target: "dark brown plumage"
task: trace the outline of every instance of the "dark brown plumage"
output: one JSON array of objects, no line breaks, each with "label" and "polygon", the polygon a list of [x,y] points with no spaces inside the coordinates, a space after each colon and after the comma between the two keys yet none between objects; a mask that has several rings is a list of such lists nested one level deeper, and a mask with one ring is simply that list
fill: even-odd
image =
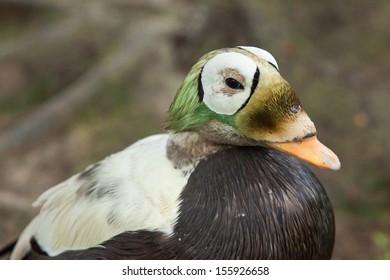
[{"label": "dark brown plumage", "polygon": [[332,254],[335,229],[333,211],[325,191],[313,173],[293,157],[273,149],[258,147],[233,147],[218,152],[199,162],[181,195],[182,201],[178,219],[172,236],[166,236],[160,232],[139,231],[122,233],[105,242],[100,246],[84,250],[68,251],[54,257],[48,257],[32,239],[32,250],[25,259],[330,259]]}]

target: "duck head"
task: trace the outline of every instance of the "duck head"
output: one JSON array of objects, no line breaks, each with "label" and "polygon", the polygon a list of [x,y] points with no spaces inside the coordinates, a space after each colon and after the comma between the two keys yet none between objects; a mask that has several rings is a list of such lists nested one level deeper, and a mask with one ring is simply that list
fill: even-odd
[{"label": "duck head", "polygon": [[283,151],[322,168],[336,170],[340,168],[340,163],[337,156],[328,148],[318,141],[316,128],[304,110],[298,97],[288,82],[280,75],[278,65],[274,57],[268,52],[262,49],[254,47],[237,47],[217,50],[211,52],[203,56],[192,68],[179,89],[173,102],[170,107],[166,123],[166,129],[173,133],[192,131],[198,132],[203,138],[219,144],[238,145],[256,145],[272,147]]}]

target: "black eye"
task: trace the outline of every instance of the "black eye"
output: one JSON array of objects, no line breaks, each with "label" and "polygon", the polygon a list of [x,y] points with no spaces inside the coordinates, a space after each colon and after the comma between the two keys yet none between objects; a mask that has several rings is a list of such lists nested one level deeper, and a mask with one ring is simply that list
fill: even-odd
[{"label": "black eye", "polygon": [[226,85],[231,88],[234,89],[244,89],[244,88],[241,83],[236,80],[233,78],[227,78],[225,81]]}]

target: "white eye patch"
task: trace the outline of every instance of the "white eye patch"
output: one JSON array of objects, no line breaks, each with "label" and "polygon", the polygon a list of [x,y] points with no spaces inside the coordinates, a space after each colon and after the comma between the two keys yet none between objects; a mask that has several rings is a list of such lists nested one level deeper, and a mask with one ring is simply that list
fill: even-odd
[{"label": "white eye patch", "polygon": [[259,57],[264,59],[276,67],[279,72],[279,67],[275,58],[267,51],[266,50],[255,47],[245,46],[239,46],[239,48],[244,49],[250,52]]},{"label": "white eye patch", "polygon": [[256,63],[248,57],[242,54],[234,52],[228,52],[217,55],[209,60],[204,66],[201,75],[201,82],[203,89],[203,102],[212,110],[219,114],[232,115],[238,111],[247,101],[250,98],[252,85],[257,69]]}]

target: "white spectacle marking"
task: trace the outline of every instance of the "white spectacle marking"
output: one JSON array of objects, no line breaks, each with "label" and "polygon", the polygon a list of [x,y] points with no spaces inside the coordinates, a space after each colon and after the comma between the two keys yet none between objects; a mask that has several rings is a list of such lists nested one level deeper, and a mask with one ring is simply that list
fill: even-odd
[{"label": "white spectacle marking", "polygon": [[[95,246],[122,232],[139,230],[160,231],[167,234],[171,234],[178,215],[180,201],[179,197],[182,189],[186,184],[189,176],[183,176],[181,171],[174,168],[173,164],[166,156],[166,146],[169,136],[165,134],[148,137],[139,141],[122,151],[112,155],[101,161],[94,174],[85,179],[80,179],[79,175],[75,175],[64,182],[48,190],[40,196],[35,205],[42,208],[40,212],[22,234],[12,254],[11,259],[20,259],[30,250],[30,238],[34,237],[42,249],[52,256],[67,250],[83,249]],[[93,197],[92,189],[80,193],[87,179],[94,181],[95,192],[107,192],[100,197]]]},{"label": "white spectacle marking", "polygon": [[[219,114],[232,115],[238,111],[250,96],[253,79],[257,66],[255,62],[250,58],[242,54],[234,52],[229,52],[217,55],[209,60],[204,66],[201,79],[204,95],[203,101],[209,108]],[[225,82],[226,78],[233,78],[240,82],[245,89],[232,89],[227,86]]]},{"label": "white spectacle marking", "polygon": [[278,70],[279,72],[279,67],[275,58],[267,51],[263,49],[255,47],[247,46],[240,46],[238,47],[246,50],[254,54],[259,57],[264,59],[275,66]]}]

